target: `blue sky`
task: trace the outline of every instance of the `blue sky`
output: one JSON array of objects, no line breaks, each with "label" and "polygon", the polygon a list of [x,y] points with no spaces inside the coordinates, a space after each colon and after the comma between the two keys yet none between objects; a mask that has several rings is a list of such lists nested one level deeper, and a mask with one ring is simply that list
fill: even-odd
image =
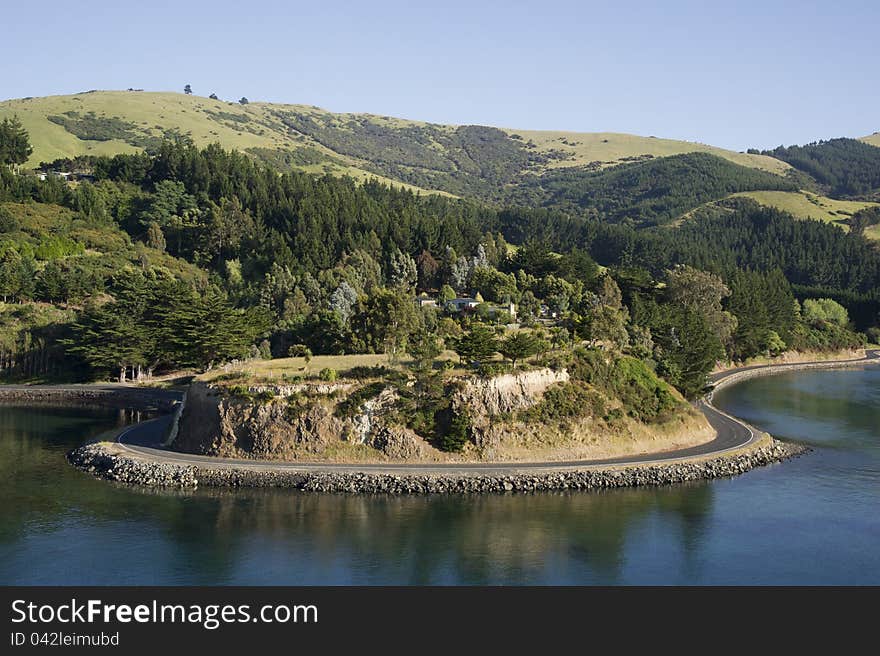
[{"label": "blue sky", "polygon": [[880,129],[880,47],[877,40],[880,12],[878,0],[722,2],[703,1],[525,2],[344,2],[151,0],[7,2],[0,46],[0,98],[72,93],[89,89],[143,88],[149,90],[179,90],[188,82],[199,95],[215,92],[222,98],[314,104],[336,111],[364,111],[443,123],[486,124],[527,129],[626,132],[705,142],[738,150],[804,142],[839,136],[864,136]]}]

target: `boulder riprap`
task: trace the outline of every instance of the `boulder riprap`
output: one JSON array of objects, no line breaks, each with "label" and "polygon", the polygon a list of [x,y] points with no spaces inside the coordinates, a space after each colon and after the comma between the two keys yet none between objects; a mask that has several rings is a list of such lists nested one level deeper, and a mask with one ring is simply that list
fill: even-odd
[{"label": "boulder riprap", "polygon": [[327,469],[259,468],[240,466],[188,465],[145,460],[115,451],[114,446],[103,443],[86,445],[68,453],[70,463],[96,476],[126,483],[146,486],[192,488],[199,486],[232,487],[276,487],[309,491],[390,494],[443,494],[497,492],[527,492],[570,489],[593,490],[640,486],[654,486],[733,476],[807,452],[809,447],[772,440],[763,445],[741,452],[710,459],[604,469],[570,469],[561,464],[558,470],[496,472],[475,470],[439,474],[414,472],[403,474],[363,471],[334,471],[330,465]]}]

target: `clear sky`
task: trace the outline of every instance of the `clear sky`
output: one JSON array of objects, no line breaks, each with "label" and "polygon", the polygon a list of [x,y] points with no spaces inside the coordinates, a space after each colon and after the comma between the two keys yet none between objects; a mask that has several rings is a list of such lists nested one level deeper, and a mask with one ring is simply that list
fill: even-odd
[{"label": "clear sky", "polygon": [[204,0],[90,0],[86,2],[43,0],[3,3],[0,36],[0,98],[72,93],[89,89],[179,90],[189,82],[196,94],[316,105],[335,111],[371,112],[442,123],[494,125],[513,128],[627,132],[704,142],[739,150],[805,142],[838,136],[862,136],[880,130],[880,0],[749,0],[568,2],[549,0],[399,2],[395,0],[344,1]]}]

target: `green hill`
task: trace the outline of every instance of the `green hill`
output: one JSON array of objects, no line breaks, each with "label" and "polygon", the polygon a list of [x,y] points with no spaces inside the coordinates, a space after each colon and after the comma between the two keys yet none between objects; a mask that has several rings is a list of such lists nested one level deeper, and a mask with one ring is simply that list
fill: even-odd
[{"label": "green hill", "polygon": [[570,168],[597,170],[619,164],[694,152],[711,153],[742,166],[783,174],[790,168],[781,160],[761,155],[738,153],[697,143],[623,134],[528,131],[477,126],[448,126],[367,114],[340,114],[305,105],[285,105],[254,102],[244,105],[184,94],[131,91],[92,91],[71,95],[11,100],[0,103],[0,119],[17,114],[28,131],[34,150],[29,166],[65,157],[136,152],[156,145],[164,138],[187,135],[200,147],[217,141],[227,148],[245,151],[267,163],[318,173],[349,175],[360,180],[373,176],[418,188],[492,200],[505,200],[508,187],[519,183],[523,176]]},{"label": "green hill", "polygon": [[597,218],[614,223],[626,223],[641,227],[668,224],[704,203],[722,199],[733,193],[758,190],[793,191],[797,189],[793,182],[762,170],[742,166],[708,153],[697,152],[650,159],[599,171],[591,171],[581,168],[557,169],[526,179],[512,195],[513,200],[524,206],[542,206],[592,214]]},{"label": "green hill", "polygon": [[876,195],[880,195],[880,149],[862,141],[846,138],[837,138],[824,141],[820,141],[801,146],[780,147],[763,153],[785,161],[800,172],[807,175],[815,181],[823,191],[834,198],[867,200]]},{"label": "green hill", "polygon": [[880,207],[880,204],[871,202],[837,200],[803,190],[795,192],[785,191],[758,191],[742,192],[734,195],[748,197],[763,205],[776,208],[790,213],[798,218],[814,219],[833,224],[849,229],[848,221],[853,214],[865,208]]}]

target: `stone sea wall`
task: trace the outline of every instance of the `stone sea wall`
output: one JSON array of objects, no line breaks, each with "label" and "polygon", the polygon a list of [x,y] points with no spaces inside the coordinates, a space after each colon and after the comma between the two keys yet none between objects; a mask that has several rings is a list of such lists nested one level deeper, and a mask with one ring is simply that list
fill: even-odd
[{"label": "stone sea wall", "polygon": [[274,487],[308,491],[381,494],[447,494],[501,492],[527,492],[557,490],[594,490],[641,486],[654,486],[733,476],[807,452],[809,448],[800,445],[780,442],[768,437],[757,446],[735,453],[703,460],[688,460],[639,466],[549,470],[496,473],[489,470],[452,471],[448,474],[414,472],[405,474],[363,471],[335,471],[196,466],[145,460],[116,451],[114,445],[92,444],[78,448],[68,454],[69,461],[82,470],[103,478],[135,485],[182,488],[211,487]]},{"label": "stone sea wall", "polygon": [[736,384],[747,379],[784,373],[814,369],[830,369],[863,366],[875,366],[880,364],[880,359],[865,359],[861,356],[852,359],[784,364],[775,364],[768,366],[758,366],[754,368],[737,371],[726,376],[714,385],[713,391]]}]

